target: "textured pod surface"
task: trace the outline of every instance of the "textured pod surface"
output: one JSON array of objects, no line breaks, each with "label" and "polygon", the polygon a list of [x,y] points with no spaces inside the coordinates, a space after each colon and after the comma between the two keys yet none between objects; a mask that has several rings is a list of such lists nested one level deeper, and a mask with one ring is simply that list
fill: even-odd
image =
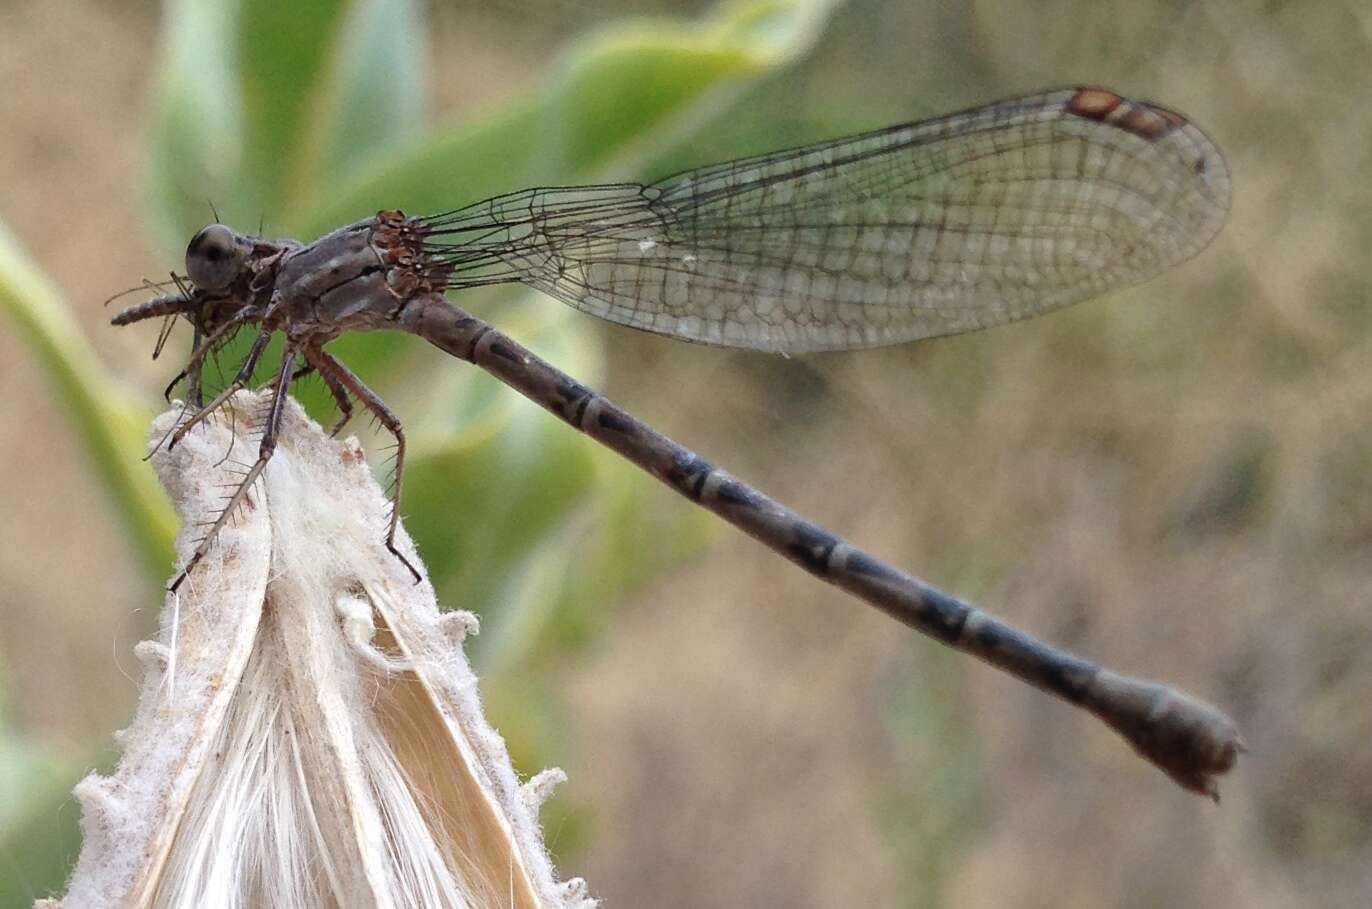
[{"label": "textured pod surface", "polygon": [[[542,845],[536,810],[563,774],[550,769],[521,787],[499,735],[485,721],[461,640],[477,626],[470,613],[439,613],[428,581],[417,584],[381,544],[388,507],[355,440],[332,441],[290,401],[277,454],[217,543],[165,608],[159,640],[136,648],[147,669],[137,716],[121,737],[124,756],[112,777],[89,776],[78,788],[85,841],[63,906],[591,906],[582,881],[558,882]],[[196,544],[197,525],[215,513],[220,496],[255,453],[252,429],[269,400],[243,393],[232,402],[232,418],[217,421],[152,459],[186,524],[178,547],[183,556]],[[152,440],[157,443],[178,418],[175,410],[154,422]],[[401,547],[418,564],[412,545],[402,533]]]}]

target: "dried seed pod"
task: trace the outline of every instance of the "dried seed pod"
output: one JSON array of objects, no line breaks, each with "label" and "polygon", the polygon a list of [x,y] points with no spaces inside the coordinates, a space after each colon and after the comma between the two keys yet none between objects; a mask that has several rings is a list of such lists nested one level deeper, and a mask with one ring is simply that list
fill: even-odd
[{"label": "dried seed pod", "polygon": [[[591,907],[584,881],[558,882],[541,841],[536,811],[562,773],[548,770],[521,787],[500,737],[483,719],[476,682],[459,642],[477,626],[471,615],[438,612],[430,584],[414,580],[382,544],[389,508],[355,440],[334,442],[287,400],[276,455],[191,580],[167,600],[159,642],[139,645],[147,669],[137,714],[121,738],[124,756],[112,777],[90,776],[77,786],[85,841],[64,901],[66,906]],[[270,394],[238,394],[224,418],[190,434],[172,452],[160,447],[152,460],[187,525],[178,544],[183,557],[195,547],[198,522],[215,516],[223,488],[233,488],[254,454],[251,429],[270,405]],[[164,437],[179,415],[174,410],[153,423],[153,443]],[[420,561],[402,529],[396,541],[414,565]]]}]

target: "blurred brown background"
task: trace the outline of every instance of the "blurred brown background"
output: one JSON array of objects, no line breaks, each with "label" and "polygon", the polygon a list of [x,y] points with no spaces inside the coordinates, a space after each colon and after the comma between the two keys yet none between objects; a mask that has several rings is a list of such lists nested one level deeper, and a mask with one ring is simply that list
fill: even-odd
[{"label": "blurred brown background", "polygon": [[[839,11],[814,54],[771,87],[784,117],[877,127],[1053,85],[1097,83],[1185,110],[1225,149],[1237,188],[1229,226],[1203,256],[1157,282],[1030,323],[895,350],[788,360],[710,350],[607,327],[610,397],[819,522],[1031,631],[1123,671],[1165,679],[1232,712],[1252,748],[1214,805],[1180,791],[1092,720],[916,636],[732,534],[625,606],[592,652],[563,667],[576,737],[568,753],[548,756],[572,777],[559,796],[589,807],[587,827],[569,849],[548,829],[564,875],[583,875],[608,906],[1347,906],[1372,904],[1372,438],[1372,322],[1366,274],[1371,265],[1372,13],[1364,3],[853,2]],[[143,119],[161,12],[155,3],[0,3],[0,214],[59,285],[106,361],[150,395],[161,389],[170,367],[149,361],[150,336],[107,328],[104,297],[179,264],[178,250],[153,250],[140,217]],[[140,674],[130,648],[151,629],[159,600],[139,572],[46,377],[0,322],[0,675],[13,728],[79,760],[98,752],[129,716]],[[488,109],[533,83],[567,32],[645,4],[436,4],[436,115]],[[663,492],[651,501],[663,509],[689,507]],[[0,854],[0,875],[23,875]]]}]

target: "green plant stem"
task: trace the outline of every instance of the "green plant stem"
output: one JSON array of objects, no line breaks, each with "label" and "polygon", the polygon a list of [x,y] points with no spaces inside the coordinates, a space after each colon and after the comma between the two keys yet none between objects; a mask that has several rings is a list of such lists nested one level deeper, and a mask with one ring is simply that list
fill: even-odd
[{"label": "green plant stem", "polygon": [[141,463],[136,453],[144,450],[144,430],[151,413],[123,388],[123,384],[104,370],[96,353],[62,301],[59,293],[0,221],[0,306],[13,317],[21,338],[52,378],[62,401],[84,442],[100,477],[116,503],[119,514],[129,532],[130,544],[150,572],[165,573],[170,561],[176,521],[151,472]]}]

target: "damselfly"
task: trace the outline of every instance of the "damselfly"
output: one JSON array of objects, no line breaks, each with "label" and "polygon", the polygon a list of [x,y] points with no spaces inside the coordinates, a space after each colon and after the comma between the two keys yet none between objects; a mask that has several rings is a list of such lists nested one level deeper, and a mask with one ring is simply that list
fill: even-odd
[{"label": "damselfly", "polygon": [[[348,330],[406,330],[485,371],[817,576],[953,647],[962,649],[1098,715],[1185,788],[1210,795],[1243,746],[1226,716],[1165,686],[1122,676],[1056,649],[876,559],[701,459],[444,298],[445,291],[517,281],[612,322],[701,343],[789,353],[863,348],[967,331],[1025,318],[1153,277],[1203,250],[1224,221],[1231,195],[1227,168],[1216,146],[1183,116],[1155,104],[1131,101],[1105,89],[1078,88],[1011,99],[944,117],[688,171],[658,182],[530,189],[425,218],[387,210],[307,244],[246,235],[215,223],[190,241],[179,289],[119,313],[117,326],[157,316],[184,316],[195,328],[195,346],[182,377],[195,410],[166,442],[172,446],[248,383],[273,333],[286,336],[257,460],[174,582],[173,589],[192,571],[273,455],[283,399],[295,377],[312,370],[322,377],[346,420],[357,401],[396,439],[395,500],[385,542],[393,553],[406,449],[401,422],[360,378],[323,348]],[[258,334],[233,380],[207,405],[200,402],[200,371],[207,354],[248,325]]]}]

